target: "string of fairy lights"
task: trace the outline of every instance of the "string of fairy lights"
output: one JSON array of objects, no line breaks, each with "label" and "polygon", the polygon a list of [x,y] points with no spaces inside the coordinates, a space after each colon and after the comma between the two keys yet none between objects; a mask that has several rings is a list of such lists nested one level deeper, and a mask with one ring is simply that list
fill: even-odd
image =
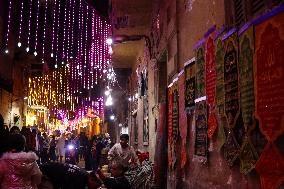
[{"label": "string of fairy lights", "polygon": [[38,0],[8,0],[8,6],[7,25],[5,33],[5,45],[4,53],[9,54],[12,48],[9,43],[11,32],[11,26],[17,24],[16,29],[18,33],[13,32],[16,38],[18,48],[23,48],[26,53],[35,57],[39,64],[42,63],[46,69],[40,76],[35,76],[31,75],[28,82],[28,104],[30,107],[35,106],[43,106],[49,109],[54,114],[67,115],[67,112],[73,111],[76,119],[86,117],[91,110],[102,117],[104,113],[104,105],[110,105],[109,100],[111,94],[106,96],[102,95],[93,95],[100,85],[103,79],[107,80],[106,89],[110,91],[116,81],[114,71],[111,62],[111,58],[112,50],[110,41],[106,41],[111,35],[111,26],[102,18],[98,15],[96,11],[83,0],[46,0],[42,1]]}]

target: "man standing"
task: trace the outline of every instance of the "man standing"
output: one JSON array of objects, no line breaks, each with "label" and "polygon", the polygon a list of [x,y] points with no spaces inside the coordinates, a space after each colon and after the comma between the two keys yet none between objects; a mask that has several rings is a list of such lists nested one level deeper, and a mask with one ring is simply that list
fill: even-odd
[{"label": "man standing", "polygon": [[122,134],[120,137],[120,143],[115,144],[109,151],[108,154],[108,159],[109,161],[113,161],[114,160],[122,163],[125,168],[128,168],[130,165],[135,164],[136,164],[137,160],[137,157],[133,147],[128,144],[129,140],[129,135],[127,134]]}]

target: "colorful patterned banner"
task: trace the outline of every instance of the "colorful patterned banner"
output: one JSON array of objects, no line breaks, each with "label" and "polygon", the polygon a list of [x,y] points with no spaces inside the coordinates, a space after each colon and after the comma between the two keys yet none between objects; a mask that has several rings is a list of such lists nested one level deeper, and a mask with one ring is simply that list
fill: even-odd
[{"label": "colorful patterned banner", "polygon": [[196,115],[195,116],[195,150],[194,155],[196,156],[195,158],[199,160],[204,162],[207,161],[208,148],[207,135],[207,105],[205,100],[196,103],[195,108]]},{"label": "colorful patterned banner", "polygon": [[254,169],[256,163],[258,159],[258,155],[253,145],[248,137],[247,137],[244,142],[241,148],[239,157],[240,159],[240,171],[241,173],[246,175],[247,174],[253,169]]},{"label": "colorful patterned banner", "polygon": [[194,99],[195,101],[195,62],[193,62],[191,63],[185,67],[185,80],[186,78],[185,85],[185,103],[186,111],[189,112],[193,109],[194,109],[195,104]]},{"label": "colorful patterned banner", "polygon": [[253,68],[253,63],[254,43],[254,39],[253,26],[251,26],[244,32],[239,36],[240,44],[239,63],[240,85],[240,93],[241,97],[240,100],[241,104],[242,116],[245,128],[248,129],[248,128],[253,126],[254,119],[253,116],[255,108],[254,100],[255,102],[254,93]]},{"label": "colorful patterned banner", "polygon": [[173,169],[175,166],[175,165],[177,158],[177,151],[176,146],[179,135],[179,93],[178,82],[174,82],[173,84],[172,91],[173,89],[172,106],[172,145],[171,151],[172,150]]},{"label": "colorful patterned banner", "polygon": [[222,40],[222,35],[221,35],[216,39],[215,43],[216,47],[215,62],[216,60],[216,104],[218,112],[222,118],[225,115],[224,112],[225,97],[224,96],[224,65],[223,61],[224,53],[224,44]]},{"label": "colorful patterned banner", "polygon": [[227,128],[229,129],[228,132],[227,136],[226,141],[223,147],[224,147],[224,157],[227,162],[229,166],[233,166],[234,161],[236,160],[239,154],[239,149],[240,149],[239,145],[236,140],[234,133],[231,128]]},{"label": "colorful patterned banner", "polygon": [[256,114],[259,120],[261,130],[266,137],[270,141],[274,141],[277,137],[283,133],[284,129],[284,59],[284,21],[284,12],[262,23],[257,25],[255,29],[255,45],[256,51],[254,59],[255,61],[255,70]]},{"label": "colorful patterned banner", "polygon": [[216,48],[215,56],[216,66],[216,103],[218,115],[217,113],[218,126],[217,143],[217,149],[220,151],[225,142],[226,138],[225,134],[224,129],[226,125],[226,121],[224,111],[224,103],[225,105],[224,96],[224,69],[223,58],[224,48],[222,38],[222,36],[223,28],[222,31],[217,33],[220,33],[219,36],[216,36],[215,46]]},{"label": "colorful patterned banner", "polygon": [[232,128],[234,127],[239,116],[240,111],[239,98],[239,85],[238,80],[239,76],[238,69],[238,36],[236,32],[232,33],[229,37],[225,39],[224,44],[225,42],[224,66],[224,72],[225,104],[225,114],[227,121],[228,125]]},{"label": "colorful patterned banner", "polygon": [[284,180],[284,159],[283,157],[278,150],[276,146],[272,143],[268,143],[265,148],[256,164],[255,168],[257,172],[260,176],[261,184],[261,188],[264,189],[277,189],[281,184]]},{"label": "colorful patterned banner", "polygon": [[161,103],[159,106],[159,122],[157,130],[156,141],[155,153],[154,162],[154,171],[155,179],[154,177],[155,185],[162,188],[163,184],[164,186],[164,180],[166,179],[167,171],[167,152],[168,154],[167,148],[164,147],[167,145],[167,138],[166,117],[167,117],[166,113],[167,107],[166,108],[166,103]]},{"label": "colorful patterned banner", "polygon": [[202,45],[195,50],[196,58],[196,86],[195,91],[196,89],[195,97],[196,99],[201,97],[205,96],[205,65],[204,50],[204,46]]},{"label": "colorful patterned banner", "polygon": [[172,166],[172,160],[173,162],[172,157],[172,108],[173,104],[172,106],[173,100],[173,91],[172,87],[169,87],[168,90],[168,166],[170,170]]},{"label": "colorful patterned banner", "polygon": [[206,72],[206,90],[208,109],[208,136],[211,139],[217,127],[217,121],[215,112],[215,108],[216,88],[216,73],[215,54],[215,46],[213,38],[214,33],[210,35],[209,35],[206,42],[205,49]]},{"label": "colorful patterned banner", "polygon": [[182,73],[179,77],[178,81],[179,97],[179,129],[182,142],[181,151],[181,167],[183,168],[186,162],[186,145],[187,129],[188,125],[187,124],[187,115],[185,109],[185,73]]}]

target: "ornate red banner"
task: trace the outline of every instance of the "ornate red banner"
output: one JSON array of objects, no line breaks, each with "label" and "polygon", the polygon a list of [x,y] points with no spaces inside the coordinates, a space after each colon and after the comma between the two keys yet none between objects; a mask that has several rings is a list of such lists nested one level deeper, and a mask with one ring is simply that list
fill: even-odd
[{"label": "ornate red banner", "polygon": [[169,87],[168,90],[168,167],[171,168],[172,166],[172,148],[171,150],[172,146],[172,104],[173,94],[172,87]]},{"label": "ornate red banner", "polygon": [[187,128],[188,128],[187,121],[187,117],[185,109],[185,73],[182,73],[179,77],[178,83],[179,95],[179,126],[180,134],[182,142],[181,151],[181,167],[183,168],[186,162],[186,146]]},{"label": "ornate red banner", "polygon": [[209,36],[206,42],[205,49],[205,57],[206,65],[205,63],[206,79],[206,90],[208,109],[208,114],[209,112],[208,119],[208,136],[210,139],[213,135],[217,127],[217,121],[215,112],[215,108],[216,88],[216,73],[215,54],[215,46],[213,38],[214,33],[210,35]]},{"label": "ornate red banner", "polygon": [[277,137],[283,133],[284,129],[284,59],[284,21],[284,13],[282,13],[256,26],[255,30],[255,43],[256,47],[255,60],[255,70],[256,104],[256,115],[259,119],[260,125],[261,130],[266,137],[270,141],[274,141]]},{"label": "ornate red banner", "polygon": [[268,143],[262,153],[259,159],[256,164],[256,168],[255,166],[257,172],[260,176],[261,184],[262,189],[274,189],[278,188],[280,184],[284,181],[284,159],[278,150],[276,146],[272,143]]}]

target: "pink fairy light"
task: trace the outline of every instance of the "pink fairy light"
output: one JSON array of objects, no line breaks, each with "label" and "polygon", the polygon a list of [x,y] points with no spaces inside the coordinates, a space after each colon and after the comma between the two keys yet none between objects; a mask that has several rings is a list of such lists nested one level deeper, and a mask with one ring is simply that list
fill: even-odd
[{"label": "pink fairy light", "polygon": [[45,48],[45,44],[46,30],[46,22],[47,18],[46,20],[47,10],[47,4],[48,0],[45,0],[45,7],[44,20],[44,24],[43,35],[42,50],[42,63],[44,63]]},{"label": "pink fairy light", "polygon": [[9,35],[10,27],[11,17],[12,7],[11,9],[12,5],[12,0],[10,0],[9,3],[9,8],[8,23],[6,37],[6,45],[5,43],[6,48],[5,53],[9,53],[8,47]]},{"label": "pink fairy light", "polygon": [[29,14],[28,29],[28,44],[26,50],[28,53],[30,49],[29,50],[30,46],[29,48],[30,42],[31,28],[31,18],[32,4],[32,0],[30,0],[29,9]]},{"label": "pink fairy light", "polygon": [[[85,20],[86,24],[85,29],[85,54],[84,52],[85,58],[85,66],[89,66],[87,64],[87,48],[88,32],[88,22],[89,10],[88,6],[86,6],[87,10],[87,12],[86,10],[87,14]],[[84,87],[86,87],[86,84],[89,88],[88,84],[89,82],[89,74],[87,71],[85,75],[86,79],[85,77]]]},{"label": "pink fairy light", "polygon": [[68,23],[67,38],[67,43],[68,41],[67,48],[67,54],[66,52],[67,56],[67,62],[69,62],[68,60],[70,57],[69,58],[71,46],[70,37],[71,23],[72,25],[71,20],[71,12],[70,7],[72,7],[72,1],[70,0],[68,4]]},{"label": "pink fairy light", "polygon": [[58,55],[58,50],[59,44],[58,46],[59,37],[60,23],[60,3],[58,3],[58,11],[57,24],[58,26],[57,31],[56,44],[56,48],[55,46],[56,50],[55,57],[56,65],[57,67]]},{"label": "pink fairy light", "polygon": [[66,32],[66,27],[67,11],[66,6],[67,8],[67,0],[65,1],[64,10],[64,15],[63,30],[63,37],[62,52],[62,63],[63,63],[65,56],[65,40],[66,34],[65,36]]},{"label": "pink fairy light", "polygon": [[54,55],[53,52],[54,54],[54,42],[55,38],[54,40],[55,33],[55,29],[56,19],[56,12],[57,14],[56,7],[57,9],[56,4],[57,1],[55,0],[54,3],[54,13],[53,17],[52,30],[52,37],[51,52],[51,57],[55,56]]},{"label": "pink fairy light", "polygon": [[38,38],[37,40],[38,36],[38,29],[39,15],[39,10],[40,4],[39,0],[37,0],[37,9],[36,24],[36,29],[35,33],[36,31],[35,36],[35,46],[34,51],[35,49],[34,55],[37,56],[37,51],[36,53],[38,42]]},{"label": "pink fairy light", "polygon": [[21,4],[20,15],[19,31],[18,42],[18,47],[21,47],[21,39],[22,27],[23,13],[24,4],[24,0],[22,0]]}]

